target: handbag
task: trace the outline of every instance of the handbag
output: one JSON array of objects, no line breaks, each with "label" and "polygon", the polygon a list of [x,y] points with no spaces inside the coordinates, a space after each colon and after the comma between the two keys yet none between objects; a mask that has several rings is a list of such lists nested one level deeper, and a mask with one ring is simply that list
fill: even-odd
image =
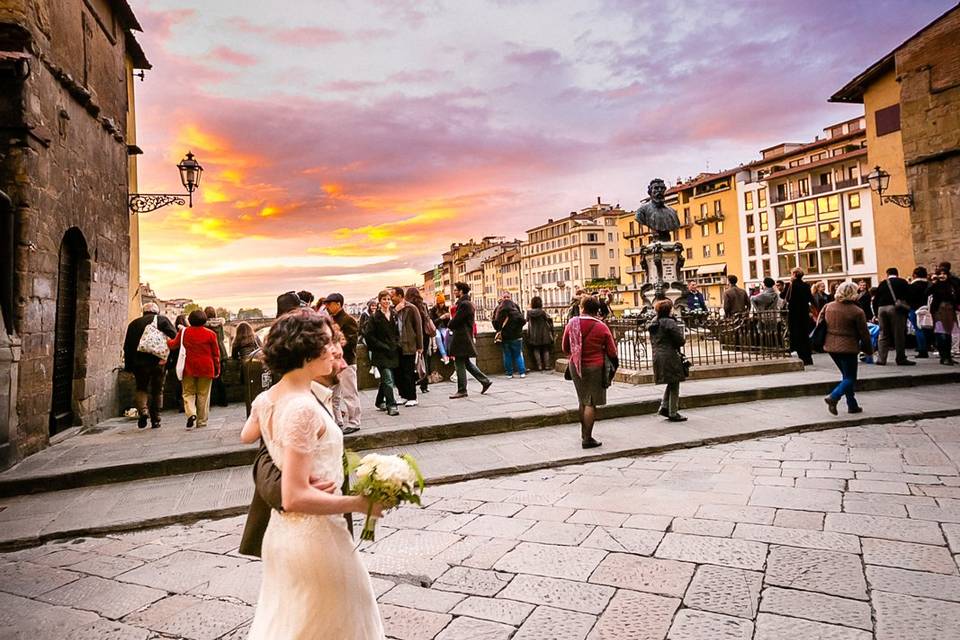
[{"label": "handbag", "polygon": [[828,331],[828,327],[825,318],[825,314],[821,314],[820,320],[814,327],[809,336],[810,345],[813,350],[823,352]]},{"label": "handbag", "polygon": [[139,341],[137,350],[154,356],[162,360],[166,360],[169,355],[169,349],[167,345],[167,337],[158,327],[158,316],[154,316],[153,321],[144,327],[143,333]]},{"label": "handbag", "polygon": [[182,327],[180,331],[180,345],[176,367],[176,374],[178,379],[183,380],[186,357],[186,350],[183,338],[186,327]]},{"label": "handbag", "polygon": [[424,331],[427,337],[435,337],[437,333],[437,329],[435,324],[431,318],[427,316],[424,326]]},{"label": "handbag", "polygon": [[421,352],[417,352],[415,362],[415,366],[417,378],[419,380],[425,377],[427,373],[423,353]]},{"label": "handbag", "polygon": [[917,325],[922,329],[932,329],[934,326],[934,320],[927,304],[923,306],[919,307],[916,313]]},{"label": "handbag", "polygon": [[681,350],[679,353],[681,365],[683,372],[685,378],[689,377],[691,366],[692,368],[692,363]]},{"label": "handbag", "polygon": [[894,300],[895,312],[902,314],[908,314],[911,309],[910,305],[906,302],[900,299],[898,299],[888,278],[885,282],[886,282],[888,289],[889,289]]},{"label": "handbag", "polygon": [[616,372],[619,366],[619,362],[616,356],[612,357],[604,353],[603,378],[603,387],[608,388],[611,386],[615,378]]}]

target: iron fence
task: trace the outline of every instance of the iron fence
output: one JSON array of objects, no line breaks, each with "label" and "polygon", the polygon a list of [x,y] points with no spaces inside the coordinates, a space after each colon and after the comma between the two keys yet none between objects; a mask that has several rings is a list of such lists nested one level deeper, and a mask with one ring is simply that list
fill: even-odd
[{"label": "iron fence", "polygon": [[[685,338],[684,353],[694,366],[703,366],[766,360],[786,357],[790,354],[786,311],[768,311],[725,317],[717,309],[704,312],[686,313],[678,320]],[[621,368],[631,370],[651,369],[653,356],[648,327],[654,318],[650,313],[636,318],[613,318],[608,324],[617,346]]]}]

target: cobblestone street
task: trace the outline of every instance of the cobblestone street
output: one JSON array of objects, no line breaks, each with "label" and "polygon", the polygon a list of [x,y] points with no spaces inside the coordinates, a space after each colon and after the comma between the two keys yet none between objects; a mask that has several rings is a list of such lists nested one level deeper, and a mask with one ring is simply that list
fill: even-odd
[{"label": "cobblestone street", "polygon": [[[654,457],[627,458],[428,488],[425,509],[400,509],[383,518],[377,542],[361,547],[381,604],[388,636],[400,640],[436,640],[733,639],[943,640],[960,637],[960,418],[874,425],[690,449]],[[235,554],[244,518],[237,518],[53,543],[0,556],[0,638],[40,640],[183,638],[203,640],[244,638],[258,596],[260,564]]]}]

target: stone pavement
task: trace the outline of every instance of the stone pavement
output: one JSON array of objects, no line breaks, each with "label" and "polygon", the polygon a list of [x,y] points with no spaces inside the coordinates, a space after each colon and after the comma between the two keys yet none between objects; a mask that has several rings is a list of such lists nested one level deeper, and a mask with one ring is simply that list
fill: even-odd
[{"label": "stone pavement", "polygon": [[[242,404],[223,408],[213,407],[208,428],[188,432],[182,427],[183,415],[166,411],[162,429],[138,430],[135,421],[117,417],[58,443],[0,474],[0,495],[13,495],[30,491],[77,487],[91,484],[212,469],[250,463],[256,447],[240,445],[238,436],[245,416]],[[497,377],[489,393],[481,397],[471,379],[472,396],[467,400],[449,401],[455,385],[448,383],[434,384],[430,393],[421,395],[419,407],[401,409],[401,415],[394,419],[374,409],[375,391],[360,392],[364,415],[360,437],[347,436],[347,446],[358,450],[454,437],[568,423],[576,420],[576,398],[571,385],[558,374],[531,373],[526,379]],[[688,381],[682,387],[682,406],[702,406],[773,397],[823,393],[824,384],[837,382],[838,372],[829,357],[818,354],[815,366],[799,372]],[[883,388],[960,381],[960,370],[939,366],[934,360],[920,360],[915,368],[861,366],[862,386],[873,384]],[[615,383],[608,392],[606,415],[633,415],[654,413],[663,387]]]},{"label": "stone pavement", "polygon": [[[832,417],[819,397],[802,397],[706,407],[688,411],[689,422],[674,424],[654,414],[598,421],[594,434],[604,442],[603,447],[585,451],[580,448],[579,425],[572,424],[453,439],[378,450],[389,453],[404,451],[415,456],[429,482],[446,482],[603,459],[797,431],[960,414],[960,399],[957,384],[858,393],[865,413]],[[244,466],[0,499],[0,547],[7,548],[30,545],[52,539],[244,513],[254,490],[248,466]]]},{"label": "stone pavement", "polygon": [[[644,457],[630,457],[427,488],[425,509],[399,508],[381,520],[377,542],[361,546],[362,557],[372,574],[388,636],[400,640],[605,640],[734,640],[948,640],[960,638],[960,418],[947,418],[845,428],[714,445]],[[244,639],[258,595],[261,564],[236,554],[243,517],[236,518],[60,542],[0,555],[0,637],[11,640],[163,639]]]}]

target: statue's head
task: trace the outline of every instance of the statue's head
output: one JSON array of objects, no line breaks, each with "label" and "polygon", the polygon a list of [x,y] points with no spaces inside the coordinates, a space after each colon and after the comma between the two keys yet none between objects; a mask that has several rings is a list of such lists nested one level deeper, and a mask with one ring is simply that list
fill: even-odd
[{"label": "statue's head", "polygon": [[652,200],[658,203],[662,203],[665,198],[666,186],[664,181],[659,178],[655,178],[649,183],[648,190],[648,194]]}]

